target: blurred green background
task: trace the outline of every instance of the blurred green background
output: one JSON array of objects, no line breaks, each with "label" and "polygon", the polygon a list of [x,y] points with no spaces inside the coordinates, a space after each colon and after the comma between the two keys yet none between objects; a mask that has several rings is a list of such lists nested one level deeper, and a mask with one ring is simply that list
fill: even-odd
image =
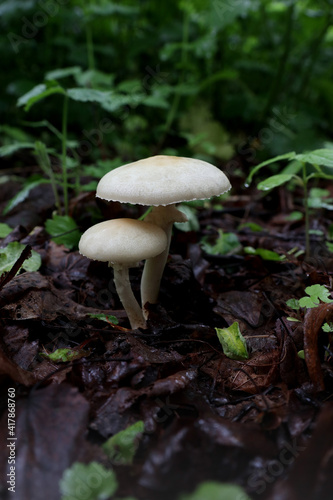
[{"label": "blurred green background", "polygon": [[[124,0],[117,2],[101,0],[3,0],[0,6],[1,44],[0,146],[40,140],[59,151],[63,124],[63,94],[56,89],[72,89],[68,100],[67,153],[69,165],[71,159],[85,165],[94,164],[96,178],[112,167],[104,161],[112,159],[117,164],[160,153],[194,156],[225,165],[230,172],[235,164],[247,171],[257,161],[292,150],[299,151],[332,146],[333,94],[332,68],[333,54],[333,0],[270,1],[266,0]],[[30,101],[25,111],[24,106],[36,85],[44,98]]]}]

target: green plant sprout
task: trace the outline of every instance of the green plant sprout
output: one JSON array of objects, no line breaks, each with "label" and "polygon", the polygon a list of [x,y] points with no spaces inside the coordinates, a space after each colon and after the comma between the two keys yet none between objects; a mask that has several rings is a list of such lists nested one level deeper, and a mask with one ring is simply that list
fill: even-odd
[{"label": "green plant sprout", "polygon": [[[249,186],[255,174],[264,167],[274,163],[286,160],[290,162],[288,166],[279,174],[268,177],[257,185],[258,190],[267,191],[282,185],[294,179],[298,184],[302,186],[304,193],[305,221],[305,238],[306,258],[310,257],[310,235],[309,212],[311,205],[309,199],[308,184],[310,180],[315,178],[333,180],[333,149],[320,149],[302,154],[298,154],[292,152],[277,156],[261,163],[252,169],[246,181],[246,186]],[[308,171],[307,164],[312,166],[311,172]],[[331,174],[323,170],[323,167],[326,167]]]},{"label": "green plant sprout", "polygon": [[[328,289],[323,285],[316,284],[305,288],[306,295],[300,299],[290,299],[285,303],[288,307],[296,311],[299,311],[303,308],[309,309],[317,307],[322,303],[332,303],[333,301],[330,297],[330,293]],[[288,321],[299,322],[300,320],[299,318],[291,317],[287,317]]]},{"label": "green plant sprout", "polygon": [[222,346],[224,354],[229,358],[237,360],[248,359],[249,355],[248,354],[245,338],[243,336],[240,331],[238,322],[234,322],[233,324],[226,328],[215,328],[217,336]]}]

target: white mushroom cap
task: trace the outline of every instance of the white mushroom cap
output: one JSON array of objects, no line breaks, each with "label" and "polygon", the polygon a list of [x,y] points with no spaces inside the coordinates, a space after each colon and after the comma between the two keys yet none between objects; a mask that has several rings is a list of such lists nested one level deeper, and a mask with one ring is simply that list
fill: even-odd
[{"label": "white mushroom cap", "polygon": [[99,223],[89,228],[82,236],[79,243],[79,250],[81,254],[93,260],[104,261],[126,265],[130,267],[141,260],[151,258],[160,254],[165,248],[167,244],[167,237],[164,231],[153,224],[142,221],[124,218],[122,219],[114,219]]},{"label": "white mushroom cap", "polygon": [[166,205],[199,199],[204,199],[224,193],[231,188],[230,182],[224,173],[216,167],[204,161],[181,157],[159,155],[137,161],[117,168],[104,175],[97,186],[96,196],[109,201],[147,205]]}]

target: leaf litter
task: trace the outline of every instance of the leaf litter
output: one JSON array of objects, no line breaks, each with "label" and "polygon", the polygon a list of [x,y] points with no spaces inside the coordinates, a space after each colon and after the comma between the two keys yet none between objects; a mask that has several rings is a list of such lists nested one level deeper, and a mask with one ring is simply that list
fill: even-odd
[{"label": "leaf litter", "polygon": [[[16,496],[21,500],[44,499],[46,490],[51,500],[60,500],[62,494],[73,495],[71,479],[80,481],[82,496],[89,488],[85,476],[92,466],[105,476],[110,498],[133,498],[139,500],[164,500],[184,498],[196,491],[219,491],[220,483],[238,485],[253,500],[293,500],[330,499],[332,490],[332,400],[333,377],[330,333],[322,331],[322,324],[332,322],[332,256],[315,240],[314,254],[321,257],[308,261],[287,253],[302,242],[302,222],[289,222],[283,213],[274,213],[263,197],[234,196],[224,201],[223,212],[203,207],[199,211],[200,231],[184,233],[176,229],[161,289],[160,303],[151,307],[147,331],[131,330],[114,288],[111,271],[102,263],[90,262],[78,253],[52,241],[42,225],[50,215],[48,196],[40,197],[41,187],[36,187],[29,198],[3,220],[13,229],[4,233],[3,246],[13,241],[28,245],[41,256],[42,265],[38,271],[14,273],[7,277],[0,294],[1,324],[0,374],[1,388],[1,434],[5,442],[7,423],[7,387],[15,387],[17,398],[17,428]],[[219,231],[236,234],[240,247],[264,248],[285,257],[282,261],[266,260],[259,254],[231,253],[227,255],[209,254],[200,244],[200,239],[213,246]],[[224,354],[215,329],[226,329],[236,322],[246,345],[249,359],[231,359]],[[111,439],[116,445],[123,431],[136,427],[139,421],[143,426],[127,463],[121,456],[121,445],[112,452],[119,457],[114,464],[102,448]],[[330,291],[316,307],[295,311],[288,307],[287,300],[303,298],[306,287],[322,284]],[[138,294],[141,268],[130,270],[134,293]],[[2,499],[11,498],[2,473],[0,487]],[[3,471],[8,471],[7,450],[3,447],[0,458]],[[298,315],[298,323],[286,320],[291,315]],[[75,352],[80,354],[76,360],[70,357]],[[304,349],[305,361],[298,355]],[[211,481],[213,486],[199,486]],[[58,364],[57,352],[63,356]],[[111,316],[114,320],[100,321]]]}]

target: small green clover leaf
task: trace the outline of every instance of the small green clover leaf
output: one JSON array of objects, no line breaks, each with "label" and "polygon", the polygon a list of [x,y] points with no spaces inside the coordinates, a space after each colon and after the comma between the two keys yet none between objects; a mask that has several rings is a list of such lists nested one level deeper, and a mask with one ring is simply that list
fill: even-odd
[{"label": "small green clover leaf", "polygon": [[305,291],[308,297],[304,297],[299,300],[300,307],[306,307],[307,309],[317,307],[321,301],[325,303],[332,303],[333,301],[329,295],[329,291],[326,287],[322,285],[317,284],[306,288]]}]

